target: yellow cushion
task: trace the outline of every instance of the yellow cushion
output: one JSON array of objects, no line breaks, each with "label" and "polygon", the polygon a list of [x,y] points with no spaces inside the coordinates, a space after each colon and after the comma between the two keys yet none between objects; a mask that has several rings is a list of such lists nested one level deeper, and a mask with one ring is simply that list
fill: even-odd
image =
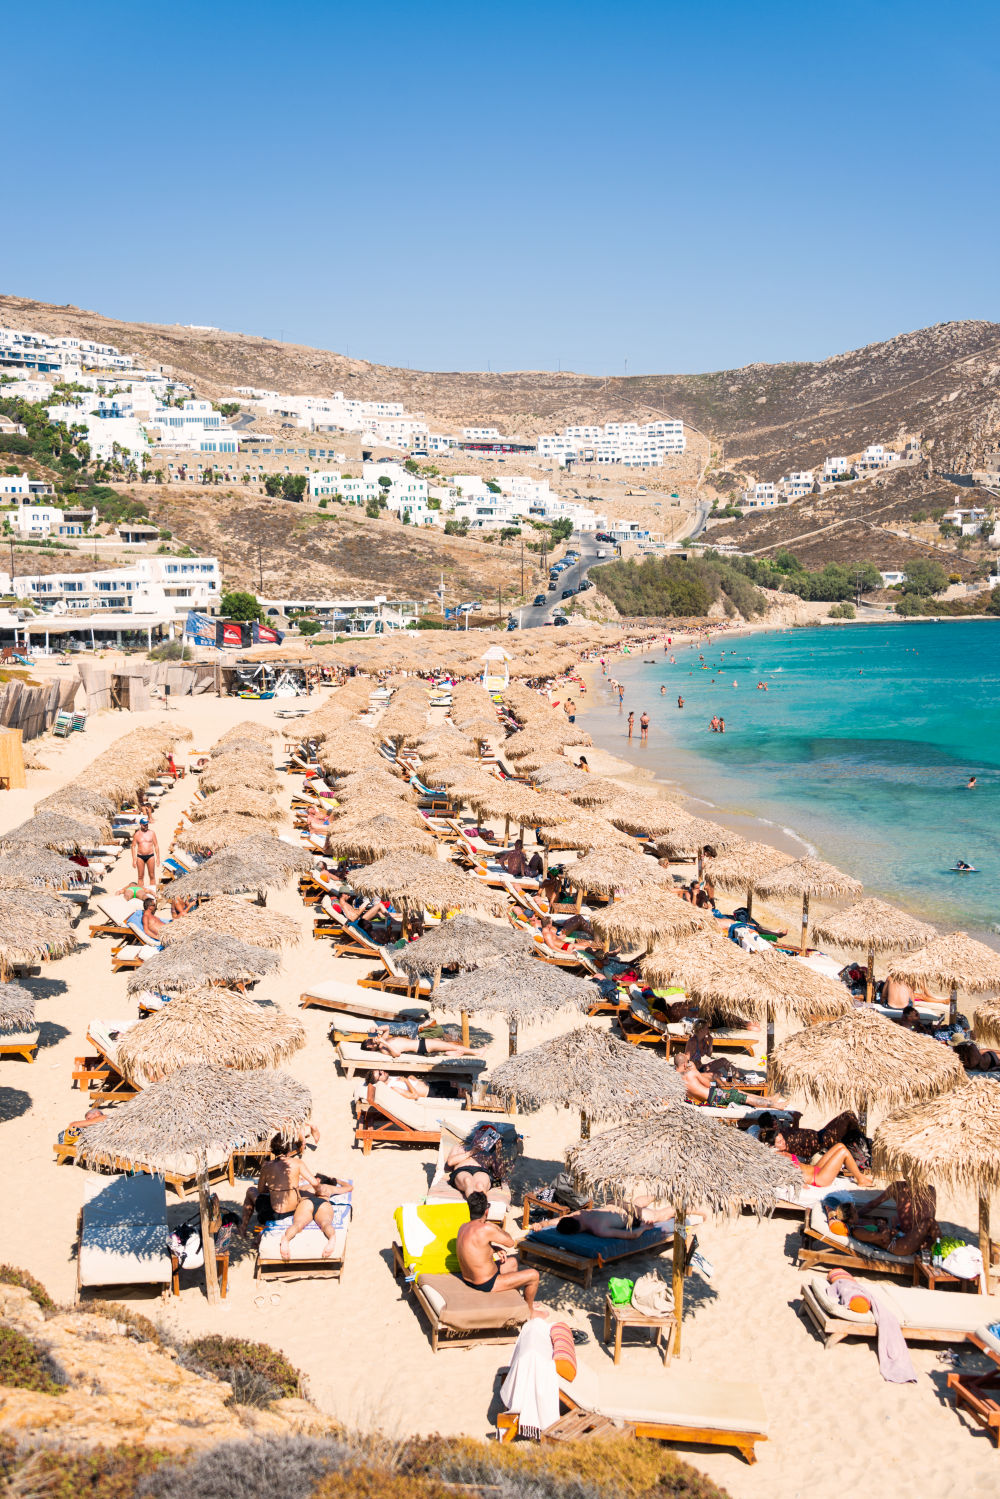
[{"label": "yellow cushion", "polygon": [[416,1257],[407,1247],[403,1228],[404,1216],[402,1207],[397,1208],[394,1217],[398,1239],[403,1251],[403,1259],[408,1270],[421,1274],[457,1273],[459,1267],[455,1247],[457,1233],[462,1224],[469,1221],[470,1216],[467,1201],[424,1204],[416,1208],[417,1215],[426,1228],[436,1236]]}]

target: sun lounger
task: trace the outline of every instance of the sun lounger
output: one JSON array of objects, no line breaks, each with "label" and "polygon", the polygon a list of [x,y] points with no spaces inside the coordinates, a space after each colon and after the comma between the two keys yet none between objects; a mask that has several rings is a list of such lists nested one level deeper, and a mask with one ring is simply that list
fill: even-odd
[{"label": "sun lounger", "polygon": [[[862,1289],[869,1289],[897,1316],[905,1341],[961,1343],[978,1328],[1000,1319],[1000,1296],[964,1295],[917,1286],[891,1286],[859,1279]],[[875,1339],[878,1327],[869,1313],[855,1313],[832,1298],[825,1274],[816,1271],[802,1283],[802,1312],[823,1338],[825,1347],[829,1348],[849,1337],[857,1336]]]},{"label": "sun lounger", "polygon": [[407,1073],[415,1075],[443,1077],[470,1086],[488,1065],[484,1058],[435,1056],[421,1057],[409,1052],[396,1059],[384,1053],[363,1050],[360,1043],[346,1042],[337,1044],[337,1057],[347,1077],[353,1077],[357,1071],[383,1070],[390,1073]]},{"label": "sun lounger", "polygon": [[556,1228],[544,1227],[534,1230],[518,1243],[519,1262],[528,1265],[533,1264],[562,1278],[590,1288],[594,1272],[640,1256],[660,1253],[673,1243],[673,1219],[664,1224],[653,1226],[635,1240],[603,1239],[591,1234],[579,1233],[569,1238],[560,1234]]},{"label": "sun lounger", "polygon": [[[364,990],[336,979],[328,979],[316,982],[300,995],[300,1007],[314,1007],[343,1013],[364,1022],[397,1020],[401,1018],[427,1020],[430,1013],[405,996],[396,997],[368,986]],[[372,1028],[370,1024],[362,1024],[365,1031]]]},{"label": "sun lounger", "polygon": [[112,1031],[118,1035],[138,1023],[138,1019],[112,1020],[95,1019],[89,1023],[86,1039],[95,1048],[96,1056],[76,1057],[72,1079],[81,1090],[86,1087],[91,1091],[91,1106],[100,1101],[120,1101],[133,1097],[137,1090],[127,1083],[117,1066],[117,1042],[112,1036]]},{"label": "sun lounger", "polygon": [[482,1292],[467,1286],[460,1278],[455,1243],[458,1230],[469,1218],[468,1205],[463,1201],[418,1205],[408,1204],[396,1209],[393,1267],[396,1280],[405,1277],[415,1301],[430,1325],[432,1350],[436,1353],[443,1346],[467,1346],[484,1342],[515,1342],[517,1329],[528,1319],[527,1305],[519,1292]]},{"label": "sun lounger", "polygon": [[974,1422],[988,1432],[996,1445],[1000,1448],[1000,1339],[985,1322],[966,1336],[967,1342],[989,1357],[995,1366],[984,1374],[948,1373],[946,1387],[954,1393],[956,1407],[964,1410]]},{"label": "sun lounger", "polygon": [[332,936],[334,944],[334,956],[365,956],[376,957],[380,956],[380,946],[376,939],[368,934],[357,922],[350,921],[328,906],[325,911],[322,924],[318,922],[314,925],[313,933],[314,937]]},{"label": "sun lounger", "polygon": [[439,1144],[442,1137],[442,1122],[462,1113],[464,1101],[460,1099],[424,1098],[411,1099],[384,1083],[368,1084],[364,1097],[356,1102],[357,1122],[355,1130],[355,1143],[360,1144],[365,1155],[370,1154],[374,1144]]},{"label": "sun lounger", "polygon": [[171,1283],[171,1262],[166,1243],[168,1232],[164,1180],[146,1175],[103,1176],[88,1172],[83,1179],[84,1201],[80,1216],[76,1290],[78,1300],[84,1290],[139,1284],[159,1286],[164,1297]]},{"label": "sun lounger", "polygon": [[[887,1273],[912,1278],[915,1255],[901,1256],[893,1255],[878,1247],[832,1231],[828,1214],[832,1195],[813,1204],[803,1230],[803,1240],[797,1256],[797,1267],[807,1269],[822,1266]],[[841,1200],[850,1196],[856,1201],[862,1200],[862,1194],[852,1192],[846,1182],[838,1196]],[[863,1200],[870,1200],[875,1193],[869,1193]]]},{"label": "sun lounger", "polygon": [[[655,1013],[646,1000],[638,996],[630,996],[628,1010],[619,1016],[619,1023],[625,1038],[634,1044],[655,1044],[662,1041],[666,1044],[668,1056],[676,1051],[684,1049],[691,1034],[690,1028],[682,1022],[669,1022]],[[765,1036],[761,1031],[730,1027],[718,1027],[711,1031],[715,1050],[739,1050],[756,1057],[765,1045]]]},{"label": "sun lounger", "polygon": [[420,976],[416,981],[396,961],[394,949],[387,945],[379,945],[378,950],[384,969],[384,973],[375,972],[358,981],[360,987],[403,993],[414,998],[418,996],[430,996],[433,991],[432,978]]},{"label": "sun lounger", "polygon": [[330,1242],[316,1223],[311,1223],[287,1245],[289,1260],[281,1256],[281,1240],[292,1219],[290,1215],[273,1220],[266,1227],[258,1243],[254,1275],[255,1280],[278,1276],[285,1278],[297,1277],[342,1279],[351,1213],[350,1192],[331,1199],[334,1206],[337,1226],[333,1239],[333,1250],[327,1255],[323,1254]]},{"label": "sun lounger", "polygon": [[94,904],[103,919],[90,927],[90,936],[109,935],[121,938],[130,938],[131,930],[126,924],[129,917],[135,914],[141,915],[142,905],[140,899],[131,900],[119,895],[107,894],[95,897]]},{"label": "sun lounger", "polygon": [[0,1031],[0,1059],[7,1057],[20,1057],[31,1064],[35,1061],[39,1044],[40,1030],[37,1026],[32,1026],[23,1031]]},{"label": "sun lounger", "polygon": [[[580,1361],[573,1382],[559,1378],[560,1405],[568,1415],[542,1433],[542,1442],[619,1435],[654,1439],[688,1445],[707,1445],[736,1448],[751,1465],[756,1461],[755,1445],[769,1437],[767,1416],[758,1386],[751,1383],[694,1378],[688,1369],[667,1369],[654,1380],[615,1371],[598,1374]],[[497,1425],[505,1442],[517,1435],[517,1417],[501,1415]]]},{"label": "sun lounger", "polygon": [[[460,1203],[465,1200],[460,1192],[450,1184],[446,1161],[454,1146],[462,1143],[479,1123],[488,1122],[502,1132],[516,1137],[516,1130],[507,1115],[468,1110],[455,1116],[443,1115],[440,1121],[440,1139],[434,1172],[425,1197],[425,1202]],[[489,1188],[486,1194],[491,1204],[490,1215],[501,1222],[511,1201],[511,1190],[509,1184]]]}]

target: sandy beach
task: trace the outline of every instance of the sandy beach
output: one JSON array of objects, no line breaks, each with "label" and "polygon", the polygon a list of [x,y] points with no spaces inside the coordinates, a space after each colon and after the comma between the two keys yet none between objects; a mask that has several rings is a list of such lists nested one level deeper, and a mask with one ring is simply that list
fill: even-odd
[{"label": "sandy beach", "polygon": [[[197,1278],[167,1303],[136,1299],[134,1306],[185,1336],[211,1330],[260,1340],[281,1349],[307,1376],[309,1392],[320,1408],[354,1426],[378,1427],[388,1433],[488,1434],[506,1351],[484,1347],[433,1352],[419,1314],[401,1295],[389,1268],[392,1212],[423,1193],[436,1151],[431,1148],[378,1148],[367,1158],[352,1148],[351,1083],[337,1073],[326,1012],[298,1009],[298,996],[313,980],[336,977],[352,983],[372,966],[365,959],[333,959],[327,942],[312,939],[311,920],[291,881],[267,903],[299,921],[302,940],[284,953],[281,972],[262,981],[256,993],[304,1022],[309,1042],[287,1068],[311,1088],[321,1140],[308,1165],[355,1180],[354,1211],[343,1281],[253,1282],[250,1251],[236,1251],[227,1301],[210,1307]],[[771,1439],[760,1446],[754,1468],[724,1449],[683,1449],[683,1455],[738,1499],[829,1499],[864,1485],[891,1463],[892,1485],[904,1494],[989,1496],[996,1491],[997,1453],[983,1433],[973,1432],[945,1397],[945,1375],[954,1365],[950,1349],[914,1347],[918,1385],[884,1384],[872,1345],[859,1340],[826,1351],[797,1313],[801,1275],[794,1267],[797,1221],[785,1216],[761,1223],[749,1216],[701,1226],[700,1245],[714,1267],[713,1280],[691,1279],[682,1363],[696,1373],[757,1382],[769,1411]],[[3,1062],[0,1095],[6,1190],[0,1233],[0,1260],[30,1269],[60,1302],[73,1299],[77,1216],[82,1202],[82,1172],[52,1161],[56,1133],[86,1107],[70,1081],[73,1059],[84,1052],[89,1020],[134,1016],[123,974],[112,975],[109,938],[89,939],[89,915],[80,923],[80,948],[31,979],[43,1041],[35,1065]],[[27,789],[0,798],[0,832],[21,821],[39,799],[76,774],[112,741],[139,723],[181,719],[205,747],[242,718],[278,723],[270,703],[186,697],[179,711],[99,715],[82,735],[42,748],[48,769],[29,773]],[[549,1109],[518,1117],[526,1142],[516,1185],[551,1179],[578,1135],[578,1118]],[[599,1276],[590,1292],[544,1275],[540,1295],[586,1339],[577,1355],[602,1371],[612,1367],[599,1337],[605,1285]],[[190,776],[173,786],[157,807],[155,826],[164,852],[195,787]],[[662,1371],[658,1353],[637,1343],[622,1355],[627,1369],[655,1383]],[[975,1202],[939,1199],[939,1216],[974,1227]],[[495,1064],[507,1054],[506,1025],[494,1025],[486,1056]],[[571,1027],[565,1021],[522,1032],[521,1049]],[[108,891],[120,888],[132,872],[125,854],[103,884]],[[193,1217],[197,1204],[169,1197],[171,1221]],[[591,768],[619,775],[623,764],[594,751]],[[219,1192],[226,1205],[241,1202],[245,1183]],[[278,799],[286,810],[294,783],[284,779]]]}]

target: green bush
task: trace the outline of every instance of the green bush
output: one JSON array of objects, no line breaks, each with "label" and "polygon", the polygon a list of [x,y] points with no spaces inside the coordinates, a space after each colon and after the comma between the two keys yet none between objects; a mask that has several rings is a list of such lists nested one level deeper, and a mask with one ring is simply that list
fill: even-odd
[{"label": "green bush", "polygon": [[299,621],[298,628],[301,635],[314,635],[319,633],[323,628],[319,621],[307,619],[303,619]]},{"label": "green bush", "polygon": [[154,647],[148,654],[148,659],[152,661],[169,661],[188,660],[192,659],[192,652],[190,648],[183,645],[182,641],[166,641]]},{"label": "green bush", "polygon": [[766,600],[758,588],[741,572],[722,561],[648,557],[640,560],[610,562],[592,570],[590,575],[597,588],[607,596],[623,616],[630,617],[704,617],[715,602],[722,598],[727,615],[740,614],[747,619],[766,612]]},{"label": "green bush", "polygon": [[26,1335],[11,1327],[0,1327],[0,1386],[24,1388],[38,1393],[61,1394],[66,1383],[65,1377],[51,1358]]},{"label": "green bush", "polygon": [[18,1286],[30,1292],[32,1298],[43,1311],[55,1310],[56,1305],[41,1282],[28,1272],[20,1268],[5,1264],[0,1264],[0,1283]]},{"label": "green bush", "polygon": [[828,617],[832,619],[839,619],[852,620],[856,618],[856,610],[854,605],[850,601],[837,604],[833,604],[828,612]]},{"label": "green bush", "polygon": [[303,1376],[280,1353],[266,1345],[246,1340],[211,1334],[187,1344],[184,1360],[197,1370],[205,1371],[231,1383],[236,1403],[263,1406],[278,1398],[301,1396],[303,1388]]}]

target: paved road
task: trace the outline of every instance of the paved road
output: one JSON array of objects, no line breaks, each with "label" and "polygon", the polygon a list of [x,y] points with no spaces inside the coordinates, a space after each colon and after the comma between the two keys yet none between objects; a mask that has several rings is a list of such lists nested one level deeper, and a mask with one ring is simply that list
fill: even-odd
[{"label": "paved road", "polygon": [[[595,562],[602,560],[597,558],[598,545],[592,538],[580,539],[573,537],[569,544],[581,553],[580,561],[560,574],[555,591],[546,592],[547,583],[543,583],[540,591],[545,593],[546,604],[537,608],[530,606],[512,611],[516,620],[520,616],[522,629],[546,625],[558,605],[570,602],[561,599],[563,589],[577,588]],[[609,559],[613,554],[613,548],[609,546],[601,549],[607,550]]]},{"label": "paved road", "polygon": [[691,530],[687,532],[686,536],[677,540],[694,540],[704,531],[711,508],[710,503],[703,501],[698,501],[695,521]]}]

